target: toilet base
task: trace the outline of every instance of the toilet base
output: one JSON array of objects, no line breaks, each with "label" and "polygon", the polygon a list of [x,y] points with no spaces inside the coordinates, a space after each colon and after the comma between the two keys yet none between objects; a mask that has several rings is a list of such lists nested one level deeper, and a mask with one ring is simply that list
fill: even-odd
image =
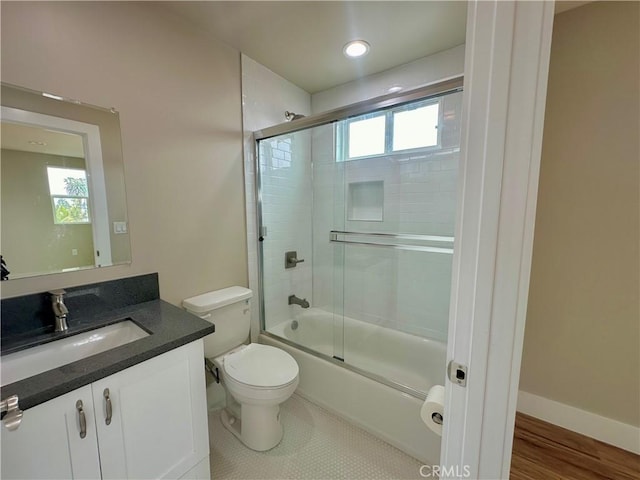
[{"label": "toilet base", "polygon": [[230,408],[223,409],[221,413],[221,420],[223,425],[246,446],[255,451],[264,451],[272,449],[279,444],[283,437],[283,429],[280,419],[280,410],[279,405],[271,406],[257,406],[244,404],[240,406],[241,413],[240,417],[236,416]]}]

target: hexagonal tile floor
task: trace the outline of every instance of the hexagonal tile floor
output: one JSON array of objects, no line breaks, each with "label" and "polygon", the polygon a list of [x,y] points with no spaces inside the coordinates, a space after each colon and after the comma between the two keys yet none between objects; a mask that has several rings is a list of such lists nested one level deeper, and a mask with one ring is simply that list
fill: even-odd
[{"label": "hexagonal tile floor", "polygon": [[209,419],[211,478],[217,480],[248,479],[301,480],[307,479],[320,480],[359,480],[420,479],[421,462],[372,435],[297,395],[293,396],[281,406],[281,415],[285,433],[282,442],[268,452],[255,452],[246,447],[223,426],[220,419],[220,410],[209,412]]}]

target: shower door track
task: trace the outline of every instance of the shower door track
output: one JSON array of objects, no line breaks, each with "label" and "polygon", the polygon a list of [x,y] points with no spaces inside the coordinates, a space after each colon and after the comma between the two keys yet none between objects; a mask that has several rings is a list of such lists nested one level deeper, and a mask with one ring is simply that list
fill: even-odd
[{"label": "shower door track", "polygon": [[283,134],[290,133],[332,123],[352,117],[387,108],[391,108],[415,101],[438,97],[455,92],[462,91],[464,76],[459,76],[405,92],[398,92],[355,103],[345,107],[341,107],[330,111],[316,114],[292,121],[283,123],[254,132],[254,141],[262,140]]},{"label": "shower door track", "polygon": [[388,379],[380,375],[359,368],[349,364],[344,361],[321,353],[264,330],[260,333],[265,336],[285,344],[291,347],[313,356],[324,360],[375,381],[414,397],[422,400],[426,400],[426,393],[411,387]]}]

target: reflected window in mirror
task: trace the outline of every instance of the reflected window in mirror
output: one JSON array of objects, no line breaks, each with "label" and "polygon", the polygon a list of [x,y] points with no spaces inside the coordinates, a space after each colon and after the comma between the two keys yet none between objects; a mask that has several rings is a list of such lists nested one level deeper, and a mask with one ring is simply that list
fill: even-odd
[{"label": "reflected window in mirror", "polygon": [[89,210],[89,191],[85,169],[76,169],[55,167],[47,166],[47,174],[53,210],[54,223],[62,225],[75,224],[87,224],[91,223],[91,218]]}]

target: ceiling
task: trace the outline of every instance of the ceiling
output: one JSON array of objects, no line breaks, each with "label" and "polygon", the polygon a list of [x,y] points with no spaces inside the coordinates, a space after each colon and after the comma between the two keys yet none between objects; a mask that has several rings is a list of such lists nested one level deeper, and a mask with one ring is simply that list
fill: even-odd
[{"label": "ceiling", "polygon": [[[314,93],[407,63],[465,43],[467,2],[463,1],[274,1],[239,1],[189,1],[159,2],[160,7],[184,18],[212,36],[230,45],[310,93]],[[344,45],[352,39],[364,39],[372,45],[368,55],[360,59],[347,59],[342,52]],[[556,14],[590,2],[560,0],[555,3]]]},{"label": "ceiling", "polygon": [[572,0],[556,0],[555,7],[555,14],[561,13],[570,10],[584,5],[590,3],[595,0],[580,1]]},{"label": "ceiling", "polygon": [[48,130],[43,128],[2,122],[1,127],[1,148],[3,149],[42,153],[72,157],[84,158],[84,154],[83,141],[80,135],[63,133],[65,132]]},{"label": "ceiling", "polygon": [[[241,51],[253,59],[310,93],[314,93],[430,55],[465,43],[466,2],[452,1],[329,1],[322,2],[292,1],[279,2],[269,1],[231,1],[179,2],[161,2],[160,5],[183,17],[215,37]],[[371,44],[369,55],[359,59],[347,59],[342,53],[344,45],[352,39],[363,39]]]}]

